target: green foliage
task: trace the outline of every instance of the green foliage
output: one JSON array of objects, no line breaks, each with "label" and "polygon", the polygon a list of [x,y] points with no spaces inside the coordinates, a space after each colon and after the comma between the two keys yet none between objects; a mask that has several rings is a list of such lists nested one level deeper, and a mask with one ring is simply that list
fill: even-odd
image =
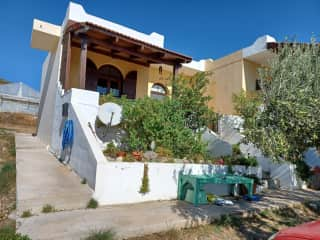
[{"label": "green foliage", "polygon": [[270,214],[270,210],[266,209],[262,210],[260,213],[259,211],[259,215],[263,217],[264,218],[270,218],[271,212]]},{"label": "green foliage", "polygon": [[238,144],[233,144],[232,147],[232,155],[234,156],[241,155],[242,154],[240,149],[240,145]]},{"label": "green foliage", "polygon": [[215,221],[215,223],[219,226],[229,226],[236,227],[240,226],[240,221],[239,217],[231,215],[227,215],[223,214],[224,215],[221,215],[220,219]]},{"label": "green foliage", "polygon": [[109,156],[114,158],[117,157],[117,153],[119,152],[119,149],[115,146],[113,142],[109,142],[111,143],[108,143],[106,149],[102,152],[107,156]]},{"label": "green foliage", "polygon": [[0,194],[6,194],[15,183],[16,176],[16,172],[15,163],[16,162],[10,161],[3,165],[0,171]]},{"label": "green foliage", "polygon": [[173,157],[173,154],[171,150],[160,146],[156,147],[155,151],[160,157],[164,157],[171,158]]},{"label": "green foliage", "polygon": [[114,240],[115,238],[115,233],[113,231],[109,230],[105,231],[99,231],[91,233],[92,234],[88,237],[84,239],[86,240]]},{"label": "green foliage", "polygon": [[148,193],[150,191],[149,184],[148,169],[148,165],[146,164],[144,164],[144,169],[142,181],[142,184],[140,188],[139,193],[144,194]]},{"label": "green foliage", "polygon": [[148,98],[136,100],[134,104],[124,109],[123,125],[128,134],[125,140],[130,150],[135,150],[144,151],[148,149],[152,141],[155,141],[156,146],[160,146],[169,150],[177,157],[181,157],[190,156],[194,154],[204,154],[205,150],[205,146],[201,141],[199,133],[195,133],[185,125],[184,111],[181,107],[181,104],[176,100],[167,98],[161,101]]},{"label": "green foliage", "polygon": [[254,157],[249,156],[247,157],[242,157],[244,156],[237,158],[236,161],[236,165],[249,166],[255,167],[258,166],[258,162],[256,158]]},{"label": "green foliage", "polygon": [[238,155],[234,156],[224,156],[223,159],[226,165],[231,165],[229,166],[236,165],[240,165],[244,166],[249,167],[249,166],[254,167],[258,166],[258,162],[256,158],[250,156],[246,157],[242,155]]},{"label": "green foliage", "polygon": [[253,179],[255,184],[260,185],[261,185],[261,182],[259,178],[254,174],[247,174],[243,176],[249,178]]},{"label": "green foliage", "polygon": [[310,170],[310,167],[303,161],[300,161],[296,162],[296,170],[299,176],[302,180],[307,181],[312,174]]},{"label": "green foliage", "polygon": [[227,173],[230,174],[234,174],[234,171],[231,165],[226,166],[229,167],[227,169]]},{"label": "green foliage", "polygon": [[31,240],[28,236],[19,234],[15,232],[15,227],[11,227],[7,226],[6,227],[0,228],[0,239],[3,240]]},{"label": "green foliage", "polygon": [[81,184],[86,184],[87,182],[86,178],[84,178],[81,180]]},{"label": "green foliage", "polygon": [[52,205],[48,204],[47,204],[45,205],[44,205],[42,209],[42,213],[49,213],[57,211],[56,210]]},{"label": "green foliage", "polygon": [[121,98],[119,98],[115,97],[110,94],[106,94],[108,95],[100,95],[99,100],[99,105],[101,105],[105,103],[110,102],[116,103],[120,105],[124,105],[132,103],[133,101],[126,98],[126,96],[121,96]]},{"label": "green foliage", "polygon": [[136,160],[134,156],[132,154],[128,153],[127,153],[125,157],[124,156],[122,161],[125,162],[135,162]]},{"label": "green foliage", "polygon": [[94,209],[98,207],[98,203],[95,199],[91,198],[87,205],[87,208],[93,208]]},{"label": "green foliage", "polygon": [[148,98],[138,99],[131,101],[125,98],[118,99],[108,95],[100,97],[100,104],[107,102],[115,102],[123,106],[123,114],[121,126],[127,133],[124,142],[128,148],[127,151],[145,151],[149,149],[152,141],[154,141],[157,147],[166,149],[168,157],[175,157],[179,158],[188,157],[196,162],[203,159],[206,153],[206,147],[200,138],[201,134],[200,129],[210,124],[217,119],[215,114],[208,108],[209,97],[205,95],[206,89],[208,82],[208,73],[200,73],[190,78],[184,78],[180,76],[173,82],[175,90],[172,98],[166,98],[160,101],[155,99]]},{"label": "green foliage", "polygon": [[196,74],[190,78],[179,76],[173,81],[173,98],[180,103],[181,107],[184,111],[184,115],[185,121],[186,126],[191,129],[196,130],[212,124],[218,119],[218,115],[213,112],[208,106],[209,101],[213,98],[207,94],[207,87],[209,83],[209,76],[212,74],[208,72],[201,72]]},{"label": "green foliage", "polygon": [[27,210],[23,211],[23,212],[21,216],[23,218],[27,218],[32,216],[32,214],[30,210]]},{"label": "green foliage", "polygon": [[310,44],[292,44],[286,43],[279,47],[276,57],[271,60],[269,68],[261,68],[259,71],[262,89],[260,95],[255,97],[250,97],[243,93],[234,97],[235,107],[238,112],[244,119],[244,133],[246,141],[254,143],[266,155],[277,161],[287,160],[293,163],[298,163],[302,161],[304,151],[311,147],[320,147],[320,122],[319,120],[320,112],[320,46],[313,38]]}]

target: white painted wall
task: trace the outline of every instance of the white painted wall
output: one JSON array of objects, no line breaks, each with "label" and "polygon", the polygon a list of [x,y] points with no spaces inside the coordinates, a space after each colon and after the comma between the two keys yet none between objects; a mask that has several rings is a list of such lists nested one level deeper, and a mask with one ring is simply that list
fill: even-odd
[{"label": "white painted wall", "polygon": [[89,123],[94,127],[96,117],[98,110],[98,105],[99,95],[97,92],[78,89],[72,89],[60,97],[58,93],[56,100],[54,119],[53,125],[55,130],[52,135],[51,145],[50,147],[52,152],[59,158],[61,157],[62,145],[62,134],[65,120],[62,116],[62,103],[69,103],[68,115],[68,119],[73,120],[74,126],[74,141],[70,157],[70,161],[69,163],[73,170],[81,177],[86,179],[90,187],[95,188],[96,180],[96,174],[97,162],[101,161],[105,162],[106,160],[101,150],[99,142],[87,124]]},{"label": "white painted wall", "polygon": [[155,32],[148,34],[142,33],[135,30],[116,23],[91,15],[86,13],[83,7],[79,4],[74,3],[70,2],[65,19],[63,25],[64,26],[68,20],[75,22],[89,22],[100,26],[120,33],[125,35],[150,44],[155,45],[159,47],[164,47],[164,36]]},{"label": "white painted wall", "polygon": [[[97,167],[97,178],[94,196],[102,205],[132,203],[149,201],[177,199],[177,193],[178,175],[181,170],[186,174],[202,174],[223,173],[227,173],[227,166],[200,164],[149,163],[148,164],[149,172],[148,170],[150,192],[146,194],[140,194],[139,191],[141,186],[144,168],[144,163],[105,162],[100,162]],[[256,174],[261,177],[261,168],[246,168],[242,166],[236,166],[235,168],[240,169],[244,172]],[[216,191],[228,193],[229,188],[225,185],[216,185],[207,187],[208,191]]]},{"label": "white painted wall", "polygon": [[[240,144],[241,151],[244,155],[248,155],[256,157],[259,165],[262,169],[262,171],[270,172],[270,177],[273,179],[278,179],[280,183],[280,187],[284,189],[290,189],[299,188],[298,178],[295,172],[295,165],[288,163],[280,163],[282,164],[275,163],[269,158],[263,155],[261,151],[255,147],[252,143],[247,144]],[[239,116],[229,115],[224,115],[219,121],[219,134],[222,139],[232,144],[236,144],[240,142],[243,137],[242,133],[241,135],[243,120]]]},{"label": "white painted wall", "polygon": [[46,67],[46,73],[42,75],[44,79],[42,80],[43,84],[40,101],[39,110],[39,115],[38,113],[39,121],[38,126],[37,135],[41,140],[44,144],[51,145],[51,140],[52,134],[54,130],[53,125],[53,120],[55,112],[55,106],[56,96],[58,93],[59,78],[60,68],[60,61],[62,49],[61,47],[61,43],[59,43],[56,52],[50,53],[49,61],[48,65],[44,64],[45,69]]}]

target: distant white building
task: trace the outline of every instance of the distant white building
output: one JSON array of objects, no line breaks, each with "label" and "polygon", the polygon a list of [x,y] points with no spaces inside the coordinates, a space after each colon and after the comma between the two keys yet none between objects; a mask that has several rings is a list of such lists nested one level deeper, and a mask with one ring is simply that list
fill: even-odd
[{"label": "distant white building", "polygon": [[20,81],[19,83],[11,83],[0,85],[0,112],[12,112],[25,113],[35,115],[37,115],[39,106],[40,96],[39,92],[35,90]]}]

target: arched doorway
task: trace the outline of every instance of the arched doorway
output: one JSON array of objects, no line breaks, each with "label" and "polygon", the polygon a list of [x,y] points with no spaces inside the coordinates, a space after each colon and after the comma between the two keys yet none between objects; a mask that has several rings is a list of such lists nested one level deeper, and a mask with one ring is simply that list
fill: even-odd
[{"label": "arched doorway", "polygon": [[97,87],[97,85],[98,73],[97,68],[94,62],[88,58],[87,57],[86,75],[85,89],[88,90],[96,91]]},{"label": "arched doorway", "polygon": [[123,85],[123,94],[125,94],[126,95],[128,99],[135,99],[136,97],[136,93],[137,75],[137,71],[130,71],[126,76]]},{"label": "arched doorway", "polygon": [[123,76],[122,75],[120,71],[120,70],[113,66],[108,64],[109,65],[104,65],[99,68],[98,72],[98,76],[96,90],[101,94],[107,94],[111,93],[112,95],[116,97],[120,97],[122,93]]}]

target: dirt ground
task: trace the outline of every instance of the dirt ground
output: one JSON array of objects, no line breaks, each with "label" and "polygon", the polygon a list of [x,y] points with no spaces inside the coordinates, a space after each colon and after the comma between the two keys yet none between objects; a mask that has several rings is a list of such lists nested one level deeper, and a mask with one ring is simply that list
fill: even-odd
[{"label": "dirt ground", "polygon": [[0,128],[13,130],[17,132],[34,133],[36,130],[37,121],[37,117],[29,114],[17,113],[0,112]]},{"label": "dirt ground", "polygon": [[310,203],[307,203],[275,210],[264,210],[258,214],[256,213],[249,217],[243,218],[231,216],[223,216],[220,220],[216,221],[210,225],[195,228],[178,230],[172,230],[168,232],[161,233],[144,236],[143,237],[131,238],[128,240],[186,240],[184,239],[193,240],[225,240],[223,239],[232,240],[262,240],[267,239],[274,233],[282,229],[318,219],[320,219],[320,204],[318,203],[319,207],[317,209],[310,207]]}]

